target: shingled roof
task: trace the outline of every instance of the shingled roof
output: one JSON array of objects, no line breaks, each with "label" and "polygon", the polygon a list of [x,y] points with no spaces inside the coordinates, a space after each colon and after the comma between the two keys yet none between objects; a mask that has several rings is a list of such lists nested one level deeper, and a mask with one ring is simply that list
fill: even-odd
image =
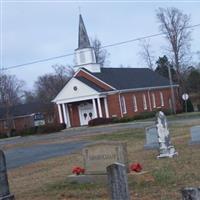
[{"label": "shingled roof", "polygon": [[[33,102],[35,103],[22,104],[14,106],[13,105],[10,109],[10,112],[13,117],[29,115],[39,112],[44,113],[48,111],[49,112],[53,111],[54,107],[54,105],[53,103],[49,103]],[[0,107],[0,119],[4,119],[6,116],[6,108],[4,107]]]},{"label": "shingled roof", "polygon": [[85,69],[84,70],[101,80],[118,90],[131,89],[143,88],[156,87],[163,87],[168,86],[170,85],[169,80],[163,77],[157,73],[147,68],[101,68],[101,72],[99,73],[92,73]]},{"label": "shingled roof", "polygon": [[74,77],[77,79],[90,87],[99,92],[103,92],[106,91],[106,90],[94,83],[87,79],[83,77]]}]

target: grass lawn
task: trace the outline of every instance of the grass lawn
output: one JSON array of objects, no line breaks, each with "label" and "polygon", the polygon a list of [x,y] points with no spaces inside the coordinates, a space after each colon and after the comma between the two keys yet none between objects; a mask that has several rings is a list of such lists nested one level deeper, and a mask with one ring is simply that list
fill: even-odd
[{"label": "grass lawn", "polygon": [[[115,141],[127,141],[129,163],[137,162],[141,163],[144,171],[148,172],[140,175],[133,175],[129,176],[129,190],[131,194],[131,199],[136,200],[180,200],[181,198],[180,190],[182,187],[193,186],[195,187],[200,186],[200,145],[193,146],[189,146],[188,142],[190,138],[189,129],[192,125],[200,124],[200,120],[194,120],[194,122],[189,125],[176,124],[170,127],[171,140],[180,156],[173,158],[161,159],[157,160],[156,157],[158,152],[154,150],[144,150],[143,147],[145,140],[145,134],[144,129],[132,129],[120,132],[109,134],[103,134],[84,137],[94,141],[106,140]],[[69,183],[67,180],[67,175],[71,174],[72,167],[78,165],[83,166],[81,152],[77,152],[77,153],[65,156],[55,158],[29,165],[9,171],[9,179],[11,192],[14,193],[17,200],[84,200],[88,199],[95,200],[100,200],[109,199],[106,184],[101,183],[97,184],[83,184]]]}]

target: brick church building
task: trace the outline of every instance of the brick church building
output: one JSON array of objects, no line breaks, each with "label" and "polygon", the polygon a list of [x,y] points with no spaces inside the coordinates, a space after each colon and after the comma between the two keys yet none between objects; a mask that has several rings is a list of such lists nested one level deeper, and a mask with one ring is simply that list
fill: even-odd
[{"label": "brick church building", "polygon": [[[67,127],[73,127],[77,126],[88,125],[89,120],[96,118],[107,118],[116,117],[121,118],[134,116],[144,112],[152,111],[158,109],[166,110],[168,109],[172,109],[172,98],[169,80],[147,68],[102,68],[96,61],[94,50],[90,43],[84,23],[81,15],[80,14],[79,23],[78,47],[75,51],[75,64],[74,68],[75,72],[74,76],[69,81],[58,94],[53,101],[57,104],[60,123],[66,123]],[[180,108],[178,93],[178,85],[173,85],[176,102],[176,109]]]}]

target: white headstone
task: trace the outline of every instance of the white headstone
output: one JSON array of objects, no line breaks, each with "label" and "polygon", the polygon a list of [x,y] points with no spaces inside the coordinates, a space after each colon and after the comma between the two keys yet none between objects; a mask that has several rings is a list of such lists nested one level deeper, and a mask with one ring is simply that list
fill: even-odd
[{"label": "white headstone", "polygon": [[159,158],[168,157],[172,157],[178,154],[175,150],[174,146],[172,146],[169,133],[167,120],[165,114],[161,111],[160,110],[157,114],[157,118],[156,123],[158,137],[159,147],[160,155],[156,157]]}]

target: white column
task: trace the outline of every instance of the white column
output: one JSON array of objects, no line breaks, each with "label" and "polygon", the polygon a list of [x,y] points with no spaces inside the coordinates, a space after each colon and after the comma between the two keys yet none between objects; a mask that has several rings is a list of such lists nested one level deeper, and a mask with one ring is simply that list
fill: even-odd
[{"label": "white column", "polygon": [[63,123],[62,114],[61,109],[60,105],[61,107],[61,104],[57,104],[59,116],[59,119],[60,123]]},{"label": "white column", "polygon": [[67,103],[65,106],[67,119],[68,124],[67,122],[67,128],[71,127],[70,119],[69,115],[69,111]]},{"label": "white column", "polygon": [[105,110],[106,118],[109,118],[108,106],[107,102],[107,98],[105,96],[104,100],[104,104]]},{"label": "white column", "polygon": [[99,113],[99,117],[102,118],[102,111],[101,107],[100,98],[97,98],[98,107]]},{"label": "white column", "polygon": [[93,108],[94,112],[94,118],[97,118],[97,111],[95,99],[92,99]]},{"label": "white column", "polygon": [[68,123],[67,122],[66,109],[64,102],[62,105],[63,110],[64,122],[67,126]]}]

